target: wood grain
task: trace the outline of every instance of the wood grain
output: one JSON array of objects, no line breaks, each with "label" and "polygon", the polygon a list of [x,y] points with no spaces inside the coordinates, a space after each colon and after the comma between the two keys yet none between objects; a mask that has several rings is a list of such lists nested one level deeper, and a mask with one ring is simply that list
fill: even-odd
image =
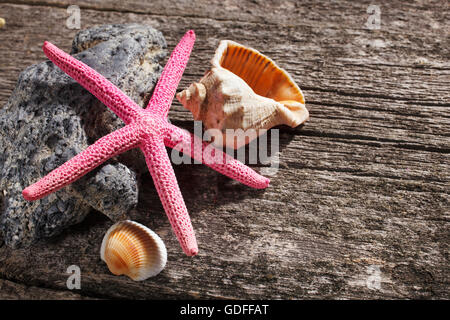
[{"label": "wood grain", "polygon": [[[253,47],[268,55],[289,72],[304,91],[311,118],[302,128],[280,128],[280,168],[266,191],[256,191],[236,183],[200,165],[178,165],[175,169],[198,238],[200,253],[195,259],[184,256],[171,230],[149,175],[142,176],[139,208],[130,213],[132,218],[149,226],[163,238],[169,250],[168,265],[159,276],[140,283],[111,275],[99,257],[101,238],[112,223],[95,211],[81,224],[68,229],[64,234],[26,249],[12,250],[4,246],[0,248],[0,285],[34,287],[38,291],[0,290],[1,298],[34,298],[40,295],[49,298],[236,298],[305,299],[327,298],[348,299],[449,298],[449,266],[450,86],[449,5],[447,1],[380,2],[381,30],[368,30],[365,26],[369,1],[302,1],[197,1],[174,1],[169,5],[164,1],[82,1],[77,2],[81,9],[82,29],[98,24],[137,22],[151,25],[162,31],[171,50],[187,29],[194,29],[198,39],[180,86],[180,90],[203,75],[219,41],[228,38]],[[6,19],[6,25],[0,32],[2,51],[0,58],[0,105],[5,104],[20,73],[26,66],[46,59],[40,47],[46,39],[68,51],[76,31],[66,28],[68,1],[24,1],[0,4],[0,16]],[[82,269],[82,289],[75,293],[67,290],[65,269],[74,263]],[[192,130],[192,115],[175,102],[170,113],[171,122]],[[380,275],[380,287],[370,285],[374,270]]]}]

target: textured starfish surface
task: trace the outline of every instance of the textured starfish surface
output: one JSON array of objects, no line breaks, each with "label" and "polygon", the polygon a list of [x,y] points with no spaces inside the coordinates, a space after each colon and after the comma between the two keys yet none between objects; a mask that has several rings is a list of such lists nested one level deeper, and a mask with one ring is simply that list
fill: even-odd
[{"label": "textured starfish surface", "polygon": [[22,192],[25,199],[31,201],[39,199],[68,185],[95,168],[110,158],[131,149],[139,147],[144,154],[148,168],[171,225],[185,253],[190,256],[197,255],[198,249],[195,234],[165,146],[173,148],[188,155],[195,160],[200,161],[217,171],[248,186],[261,189],[269,186],[269,180],[233,158],[203,141],[198,137],[169,123],[167,117],[177,87],[188,61],[195,39],[195,33],[191,30],[185,34],[172,53],[155,88],[153,95],[145,109],[139,106],[104,77],[91,68],[67,54],[49,42],[44,43],[43,49],[48,58],[62,70],[82,85],[121,118],[125,122],[125,126],[101,138],[85,150],[54,170],[37,182],[26,188]]}]

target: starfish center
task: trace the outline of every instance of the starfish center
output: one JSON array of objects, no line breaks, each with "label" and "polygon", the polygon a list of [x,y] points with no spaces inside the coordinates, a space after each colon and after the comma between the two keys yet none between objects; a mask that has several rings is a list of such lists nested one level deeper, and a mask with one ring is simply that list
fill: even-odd
[{"label": "starfish center", "polygon": [[165,126],[166,121],[152,115],[143,115],[138,121],[140,128],[145,135],[148,136],[157,136],[162,134],[162,130]]}]

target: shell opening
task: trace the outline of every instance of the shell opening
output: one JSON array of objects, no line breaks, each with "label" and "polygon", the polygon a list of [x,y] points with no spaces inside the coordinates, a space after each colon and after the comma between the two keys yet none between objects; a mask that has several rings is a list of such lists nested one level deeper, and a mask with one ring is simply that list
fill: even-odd
[{"label": "shell opening", "polygon": [[241,78],[250,86],[255,93],[264,97],[270,98],[278,102],[287,101],[294,101],[301,104],[305,104],[303,94],[301,90],[286,71],[277,66],[275,62],[255,49],[249,48],[229,40],[222,40],[212,61],[213,66],[225,68]]}]

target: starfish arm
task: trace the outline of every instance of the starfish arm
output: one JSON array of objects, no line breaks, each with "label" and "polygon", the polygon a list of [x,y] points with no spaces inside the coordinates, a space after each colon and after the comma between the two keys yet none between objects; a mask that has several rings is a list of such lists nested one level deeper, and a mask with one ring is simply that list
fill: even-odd
[{"label": "starfish arm", "polygon": [[23,197],[27,200],[31,201],[39,199],[62,188],[78,179],[110,158],[121,153],[138,146],[140,142],[139,140],[138,131],[132,123],[103,137],[95,143],[65,163],[48,174],[37,182],[29,186],[22,191]]},{"label": "starfish arm", "polygon": [[63,71],[79,83],[96,97],[109,108],[127,124],[133,121],[142,109],[133,101],[119,89],[99,73],[82,62],[74,58],[46,40],[43,47],[43,51],[49,59]]},{"label": "starfish arm", "polygon": [[210,143],[203,141],[197,136],[175,126],[169,124],[169,129],[164,141],[167,146],[173,148],[186,154],[192,158],[205,164],[211,168],[219,172],[248,186],[259,189],[263,189],[269,186],[270,180],[264,176],[260,175],[250,168],[227,154],[216,148]]},{"label": "starfish arm", "polygon": [[178,240],[181,245],[184,252],[189,256],[195,256],[198,252],[197,243],[191,221],[175,176],[172,166],[165,147],[163,141],[159,139],[150,139],[144,142],[141,148],[144,153],[149,170],[162,203],[171,225]]},{"label": "starfish arm", "polygon": [[160,115],[165,119],[168,115],[171,104],[180,80],[185,69],[191,52],[195,41],[195,34],[193,30],[189,30],[183,37],[173,51],[165,67],[157,84],[152,97],[147,106],[147,110]]}]

